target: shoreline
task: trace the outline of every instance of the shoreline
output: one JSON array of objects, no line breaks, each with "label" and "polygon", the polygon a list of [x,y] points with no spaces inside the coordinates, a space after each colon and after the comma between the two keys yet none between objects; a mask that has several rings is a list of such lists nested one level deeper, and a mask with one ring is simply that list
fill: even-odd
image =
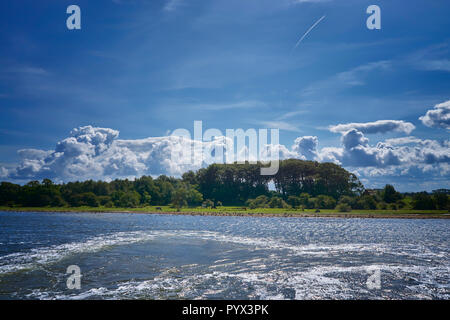
[{"label": "shoreline", "polygon": [[203,211],[171,211],[145,210],[141,211],[125,210],[82,210],[84,209],[77,210],[38,208],[0,208],[0,211],[24,213],[27,212],[65,213],[105,213],[140,214],[180,215],[201,216],[223,216],[246,217],[271,217],[294,218],[356,218],[379,219],[450,219],[450,213],[435,213],[431,212],[417,213],[376,212],[353,212],[321,212],[317,213],[313,212],[283,212],[277,213],[255,212]]}]

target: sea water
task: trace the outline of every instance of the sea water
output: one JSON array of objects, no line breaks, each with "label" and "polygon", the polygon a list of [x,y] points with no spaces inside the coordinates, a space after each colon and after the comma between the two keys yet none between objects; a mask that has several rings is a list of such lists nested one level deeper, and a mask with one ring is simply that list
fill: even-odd
[{"label": "sea water", "polygon": [[[441,219],[280,218],[230,217],[151,214],[96,213],[26,213],[0,212],[0,299],[450,299],[450,220]],[[76,265],[80,271],[80,289],[68,286],[68,267]]]}]

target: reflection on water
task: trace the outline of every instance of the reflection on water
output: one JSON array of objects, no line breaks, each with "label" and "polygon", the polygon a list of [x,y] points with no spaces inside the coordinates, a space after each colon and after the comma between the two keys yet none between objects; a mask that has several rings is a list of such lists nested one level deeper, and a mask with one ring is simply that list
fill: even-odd
[{"label": "reflection on water", "polygon": [[[449,220],[364,219],[302,218],[262,218],[144,215],[132,214],[26,213],[0,212],[0,299],[248,299],[450,299]],[[81,289],[69,290],[66,286],[68,265],[78,265],[82,271]],[[381,288],[369,289],[366,283],[373,270],[380,270]]]}]

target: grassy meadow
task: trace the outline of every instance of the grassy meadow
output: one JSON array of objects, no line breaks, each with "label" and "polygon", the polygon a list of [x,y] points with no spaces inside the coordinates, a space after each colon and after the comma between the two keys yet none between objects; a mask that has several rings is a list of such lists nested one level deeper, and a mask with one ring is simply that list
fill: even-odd
[{"label": "grassy meadow", "polygon": [[229,216],[278,216],[282,217],[287,216],[310,217],[334,217],[385,218],[450,218],[450,213],[446,210],[418,210],[410,209],[388,210],[353,210],[349,212],[340,212],[335,209],[322,209],[318,212],[314,209],[272,208],[259,208],[251,209],[241,206],[223,206],[215,208],[191,207],[184,207],[178,210],[171,206],[149,206],[133,208],[120,208],[114,207],[110,208],[101,206],[97,207],[82,206],[78,207],[10,207],[0,206],[0,211],[37,212],[78,212],[107,213],[149,213],[172,214],[181,214]]}]

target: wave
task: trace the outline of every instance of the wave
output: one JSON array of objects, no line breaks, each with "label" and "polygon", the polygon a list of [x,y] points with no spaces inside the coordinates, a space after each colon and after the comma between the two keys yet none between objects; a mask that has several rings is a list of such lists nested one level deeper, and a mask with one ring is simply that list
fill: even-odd
[{"label": "wave", "polygon": [[[207,231],[169,230],[148,230],[142,231],[120,232],[93,237],[83,242],[75,242],[47,247],[34,248],[28,251],[12,253],[0,257],[0,275],[7,273],[28,269],[56,262],[71,255],[98,251],[104,248],[153,240],[163,237],[182,238],[188,238],[229,243],[253,247],[254,250],[272,250],[276,252],[281,250],[288,251],[290,255],[321,256],[325,257],[337,254],[355,252],[361,253],[368,252],[375,255],[384,254],[389,254],[423,258],[427,259],[444,258],[448,256],[448,251],[431,250],[424,246],[401,244],[396,245],[376,243],[351,243],[331,245],[321,244],[307,244],[297,245],[284,242],[274,238],[257,238],[238,236]],[[234,264],[234,262],[228,262],[223,265]]]}]

